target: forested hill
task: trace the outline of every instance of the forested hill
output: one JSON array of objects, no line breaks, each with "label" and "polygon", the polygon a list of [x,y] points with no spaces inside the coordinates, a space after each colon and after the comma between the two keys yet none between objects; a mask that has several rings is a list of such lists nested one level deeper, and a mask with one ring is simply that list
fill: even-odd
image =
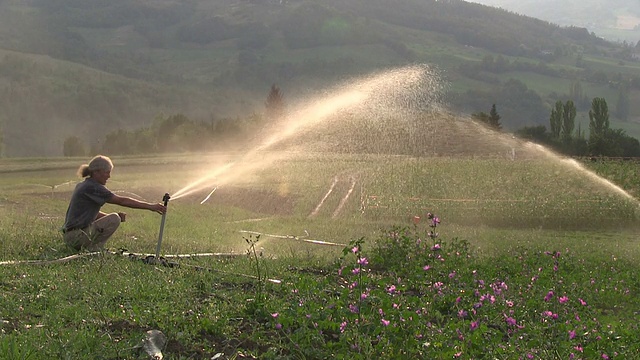
[{"label": "forested hill", "polygon": [[[606,42],[582,28],[565,28],[543,21],[465,1],[403,0],[215,0],[0,0],[0,124],[6,156],[60,155],[64,138],[74,134],[95,143],[108,131],[152,125],[158,114],[182,113],[199,120],[211,121],[261,112],[270,84],[278,84],[290,99],[352,75],[415,63],[430,63],[439,67],[452,83],[451,105],[462,112],[484,111],[497,102],[507,128],[548,121],[547,109],[578,80],[588,96],[600,96],[597,91],[617,94],[610,84],[640,76],[634,57],[635,49]],[[507,98],[502,105],[503,94],[526,99],[524,106]],[[637,89],[631,86],[629,96],[633,98]],[[554,85],[543,84],[546,78]]]}]

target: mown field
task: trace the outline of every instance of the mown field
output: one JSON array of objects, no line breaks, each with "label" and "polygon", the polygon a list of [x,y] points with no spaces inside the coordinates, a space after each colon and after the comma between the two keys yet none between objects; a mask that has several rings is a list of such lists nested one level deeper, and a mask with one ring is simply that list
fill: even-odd
[{"label": "mown field", "polygon": [[[638,195],[640,181],[632,161],[599,161],[584,164],[627,190],[629,197],[576,164],[547,155],[523,156],[520,152],[500,157],[441,156],[436,157],[277,152],[256,154],[250,159],[233,153],[113,158],[116,165],[108,186],[118,193],[160,203],[164,193],[174,194],[226,164],[234,163],[223,175],[201,183],[193,193],[170,200],[161,251],[174,267],[149,264],[121,253],[154,254],[158,238],[160,215],[128,209],[127,220],[109,243],[109,251],[56,262],[74,253],[64,246],[59,230],[75,182],[75,168],[87,159],[1,159],[0,164],[0,294],[0,354],[9,359],[149,359],[143,340],[149,330],[160,330],[167,338],[160,350],[169,359],[254,358],[291,359],[358,358],[571,358],[634,358],[640,356],[637,343],[638,297]],[[171,254],[222,253],[217,256],[170,258]],[[122,210],[106,205],[106,211]],[[428,213],[437,214],[438,223]]]}]

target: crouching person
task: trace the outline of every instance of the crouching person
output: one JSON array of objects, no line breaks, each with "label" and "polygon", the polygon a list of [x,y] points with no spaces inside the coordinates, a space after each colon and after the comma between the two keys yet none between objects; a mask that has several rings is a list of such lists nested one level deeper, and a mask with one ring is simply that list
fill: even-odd
[{"label": "crouching person", "polygon": [[75,187],[66,213],[65,222],[62,229],[64,241],[69,246],[76,250],[84,249],[94,251],[103,249],[107,241],[118,228],[121,222],[125,221],[125,213],[121,212],[108,214],[101,211],[101,207],[106,203],[114,204],[129,208],[150,210],[163,215],[166,211],[166,207],[161,203],[150,203],[123,196],[116,195],[106,188],[106,182],[110,178],[113,167],[112,161],[106,156],[98,155],[87,164],[82,164],[78,170],[79,177],[86,178]]}]

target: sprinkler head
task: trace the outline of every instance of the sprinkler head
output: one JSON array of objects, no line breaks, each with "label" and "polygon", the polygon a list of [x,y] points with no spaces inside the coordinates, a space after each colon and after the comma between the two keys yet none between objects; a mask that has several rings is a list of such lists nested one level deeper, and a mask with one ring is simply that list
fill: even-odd
[{"label": "sprinkler head", "polygon": [[164,204],[164,206],[167,206],[168,204],[169,199],[170,201],[170,197],[169,193],[165,193],[165,194],[162,200],[163,200]]}]

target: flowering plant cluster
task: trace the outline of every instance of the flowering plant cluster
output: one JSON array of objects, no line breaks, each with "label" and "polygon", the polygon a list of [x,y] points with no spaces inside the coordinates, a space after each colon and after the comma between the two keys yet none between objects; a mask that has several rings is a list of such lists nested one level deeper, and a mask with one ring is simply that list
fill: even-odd
[{"label": "flowering plant cluster", "polygon": [[274,312],[272,325],[288,344],[279,350],[278,356],[292,352],[306,358],[379,358],[482,359],[506,358],[513,359],[623,359],[640,357],[640,345],[636,344],[638,328],[608,323],[603,309],[612,296],[632,303],[632,288],[623,272],[613,266],[595,272],[568,250],[560,251],[517,250],[488,260],[470,252],[468,242],[459,240],[441,241],[436,230],[441,220],[433,214],[427,214],[428,226],[422,226],[416,216],[412,228],[395,228],[388,231],[366,251],[364,239],[354,240],[345,250],[334,272],[311,281],[303,277],[286,287],[281,308]]}]

